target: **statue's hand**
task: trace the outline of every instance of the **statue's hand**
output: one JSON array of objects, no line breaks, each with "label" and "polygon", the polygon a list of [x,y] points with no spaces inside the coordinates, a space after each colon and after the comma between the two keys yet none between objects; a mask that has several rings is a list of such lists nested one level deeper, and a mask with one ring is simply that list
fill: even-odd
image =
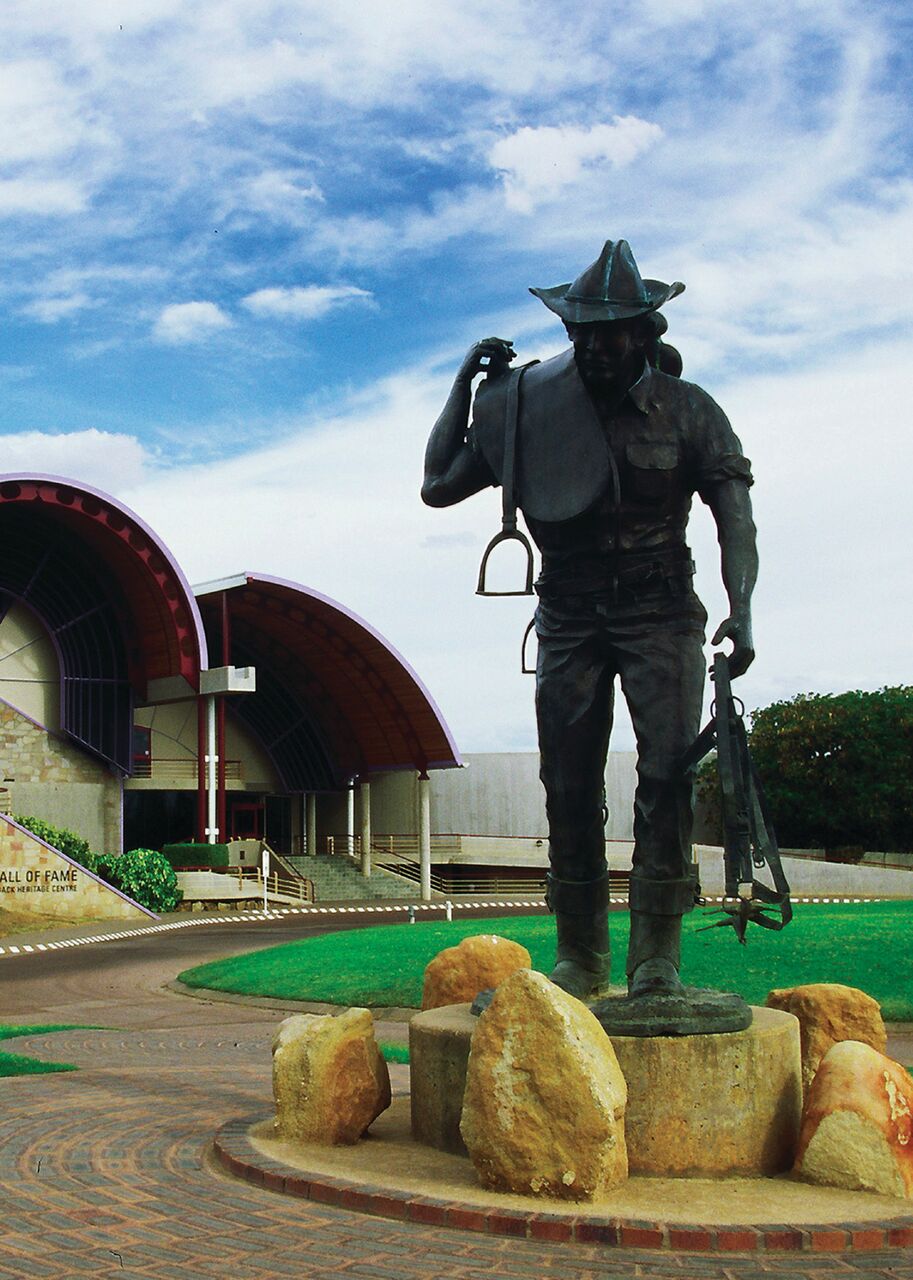
[{"label": "statue's hand", "polygon": [[511,341],[492,337],[476,343],[469,349],[460,367],[458,378],[471,379],[480,372],[488,371],[489,376],[498,376],[506,372],[511,361],[517,357]]},{"label": "statue's hand", "polygon": [[730,677],[735,678],[745,672],[754,660],[755,653],[752,635],[751,617],[749,612],[747,610],[732,613],[717,629],[710,643],[715,646],[727,639],[732,640],[733,648],[730,657]]}]

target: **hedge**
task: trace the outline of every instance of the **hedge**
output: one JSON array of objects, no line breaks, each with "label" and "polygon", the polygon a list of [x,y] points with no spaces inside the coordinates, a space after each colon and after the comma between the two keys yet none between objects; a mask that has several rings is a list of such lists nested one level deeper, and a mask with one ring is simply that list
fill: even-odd
[{"label": "hedge", "polygon": [[182,843],[166,844],[162,850],[164,856],[174,869],[179,870],[183,868],[208,868],[217,870],[229,868],[229,853],[227,844]]}]

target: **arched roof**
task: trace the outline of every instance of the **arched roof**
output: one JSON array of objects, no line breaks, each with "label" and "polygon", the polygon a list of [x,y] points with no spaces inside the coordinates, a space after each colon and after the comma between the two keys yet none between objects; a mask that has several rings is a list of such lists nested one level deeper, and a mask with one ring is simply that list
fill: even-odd
[{"label": "arched roof", "polygon": [[229,661],[236,665],[254,665],[257,670],[257,693],[232,699],[232,710],[252,728],[270,753],[290,791],[332,789],[346,784],[350,778],[387,770],[457,767],[461,762],[453,737],[427,689],[403,657],[368,623],[329,598],[296,583],[252,572],[195,588],[213,653],[221,641],[224,608],[230,635]]},{"label": "arched roof", "polygon": [[62,730],[103,758],[129,772],[132,700],[145,698],[149,680],[181,675],[195,691],[199,685],[199,672],[207,663],[205,633],[193,593],[169,551],[139,517],[111,496],[65,478],[36,474],[0,474],[0,615],[14,598],[23,601],[40,616],[53,638],[60,660],[64,696],[61,704]]}]

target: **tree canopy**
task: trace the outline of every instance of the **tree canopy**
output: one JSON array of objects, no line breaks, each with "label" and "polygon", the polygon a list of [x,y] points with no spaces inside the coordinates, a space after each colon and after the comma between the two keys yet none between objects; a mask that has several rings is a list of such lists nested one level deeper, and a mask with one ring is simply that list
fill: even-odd
[{"label": "tree canopy", "polygon": [[855,691],[831,695],[805,694],[752,712],[749,746],[766,791],[779,843],[785,847],[860,847],[871,850],[913,851],[913,687],[897,686],[871,692]]}]

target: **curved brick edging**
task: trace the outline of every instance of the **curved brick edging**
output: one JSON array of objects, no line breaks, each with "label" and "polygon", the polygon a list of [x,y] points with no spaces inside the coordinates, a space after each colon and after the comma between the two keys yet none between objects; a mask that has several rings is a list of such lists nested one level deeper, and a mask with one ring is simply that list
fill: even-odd
[{"label": "curved brick edging", "polygon": [[215,1134],[214,1153],[225,1170],[244,1180],[284,1194],[371,1215],[441,1227],[449,1227],[489,1234],[547,1241],[677,1251],[758,1253],[870,1251],[913,1246],[913,1213],[888,1220],[857,1223],[811,1224],[686,1225],[615,1217],[577,1216],[571,1211],[524,1211],[476,1206],[338,1178],[319,1171],[302,1172],[257,1151],[248,1135],[251,1128],[265,1118],[260,1114],[228,1122]]}]

